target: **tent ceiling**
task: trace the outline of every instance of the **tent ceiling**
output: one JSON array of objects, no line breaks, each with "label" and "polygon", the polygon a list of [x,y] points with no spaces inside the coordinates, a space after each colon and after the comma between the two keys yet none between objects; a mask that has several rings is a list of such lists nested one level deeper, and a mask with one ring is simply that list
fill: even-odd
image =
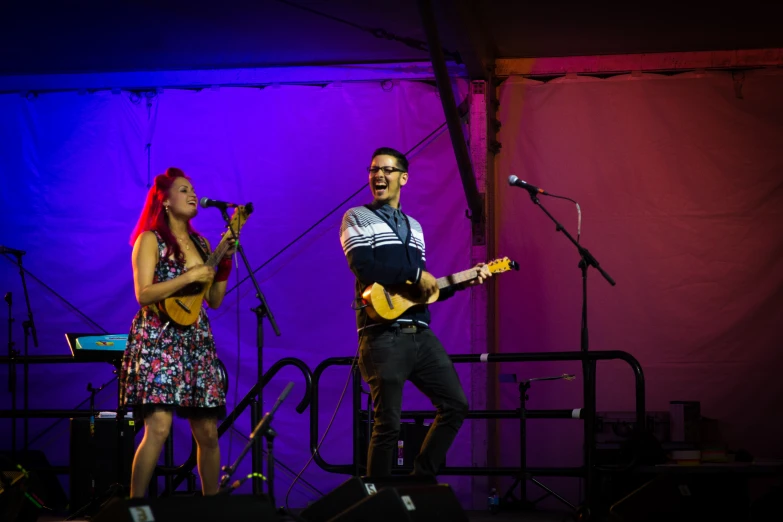
[{"label": "tent ceiling", "polygon": [[[12,75],[69,72],[94,72],[260,66],[429,61],[429,53],[401,42],[374,36],[366,31],[300,8],[305,7],[366,28],[382,29],[389,34],[425,43],[426,39],[415,0],[271,0],[214,2],[194,1],[48,1],[4,2],[0,8],[0,75]],[[779,27],[781,6],[755,6],[748,2],[721,8],[682,7],[659,2],[649,6],[631,2],[610,7],[581,3],[511,1],[433,0],[442,46],[469,61],[471,53],[500,57],[547,57],[610,54],[745,49],[783,47],[783,33]],[[469,7],[470,16],[460,16],[454,6],[461,2]]]}]

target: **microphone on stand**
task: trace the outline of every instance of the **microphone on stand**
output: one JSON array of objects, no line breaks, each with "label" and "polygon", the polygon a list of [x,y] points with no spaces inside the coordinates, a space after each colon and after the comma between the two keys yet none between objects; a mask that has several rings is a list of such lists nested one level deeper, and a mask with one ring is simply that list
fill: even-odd
[{"label": "microphone on stand", "polygon": [[200,199],[200,206],[203,208],[208,208],[213,207],[217,208],[222,209],[237,207],[238,205],[233,203],[216,200],[211,199],[204,197]]},{"label": "microphone on stand", "polygon": [[520,179],[515,175],[511,175],[508,179],[509,185],[514,186],[525,189],[533,195],[538,194],[551,195],[544,190],[538,187],[532,185]]}]

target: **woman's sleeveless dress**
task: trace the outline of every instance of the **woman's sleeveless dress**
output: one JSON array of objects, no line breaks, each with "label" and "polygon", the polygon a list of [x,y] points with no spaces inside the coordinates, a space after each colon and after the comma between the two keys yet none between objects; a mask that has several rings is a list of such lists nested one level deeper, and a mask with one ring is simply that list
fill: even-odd
[{"label": "woman's sleeveless dress", "polygon": [[[174,411],[181,417],[223,418],[226,414],[224,389],[213,337],[206,311],[203,306],[197,321],[189,326],[182,326],[168,319],[154,304],[140,308],[133,320],[121,366],[121,404],[133,410],[134,416],[139,419],[157,410]],[[167,247],[161,236],[155,232],[158,242],[159,260],[156,267],[153,282],[157,283],[175,278],[184,272],[184,261],[170,259]],[[208,247],[204,239],[198,236],[192,236],[206,253]]]}]

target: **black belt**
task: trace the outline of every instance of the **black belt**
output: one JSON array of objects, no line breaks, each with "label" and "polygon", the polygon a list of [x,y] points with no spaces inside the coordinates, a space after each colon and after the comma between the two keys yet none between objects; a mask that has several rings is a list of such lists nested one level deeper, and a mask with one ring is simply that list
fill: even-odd
[{"label": "black belt", "polygon": [[396,323],[389,326],[393,329],[400,333],[407,334],[413,334],[420,333],[425,330],[425,327],[420,326],[413,324],[402,324]]}]

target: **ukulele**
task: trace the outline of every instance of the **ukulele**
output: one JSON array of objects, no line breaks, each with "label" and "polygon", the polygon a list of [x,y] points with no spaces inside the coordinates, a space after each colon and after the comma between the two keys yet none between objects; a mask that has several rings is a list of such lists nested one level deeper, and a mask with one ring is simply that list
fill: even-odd
[{"label": "ukulele", "polygon": [[[211,284],[194,283],[185,287],[175,294],[157,303],[158,307],[174,322],[183,326],[190,326],[198,319],[206,295],[211,288]],[[233,245],[233,237],[229,234],[225,234],[217,246],[204,263],[214,269]],[[230,221],[230,227],[237,235],[244,225],[253,209],[252,204],[236,206]]]},{"label": "ukulele", "polygon": [[[449,276],[438,278],[436,291],[427,300],[422,296],[417,286],[409,282],[405,284],[387,288],[377,282],[366,288],[362,295],[363,301],[371,318],[377,321],[391,321],[396,319],[413,306],[431,304],[437,301],[440,290],[449,286],[470,281],[477,278],[479,271],[473,268]],[[491,274],[501,273],[511,270],[519,270],[518,262],[512,261],[507,257],[490,261],[487,265]]]}]

